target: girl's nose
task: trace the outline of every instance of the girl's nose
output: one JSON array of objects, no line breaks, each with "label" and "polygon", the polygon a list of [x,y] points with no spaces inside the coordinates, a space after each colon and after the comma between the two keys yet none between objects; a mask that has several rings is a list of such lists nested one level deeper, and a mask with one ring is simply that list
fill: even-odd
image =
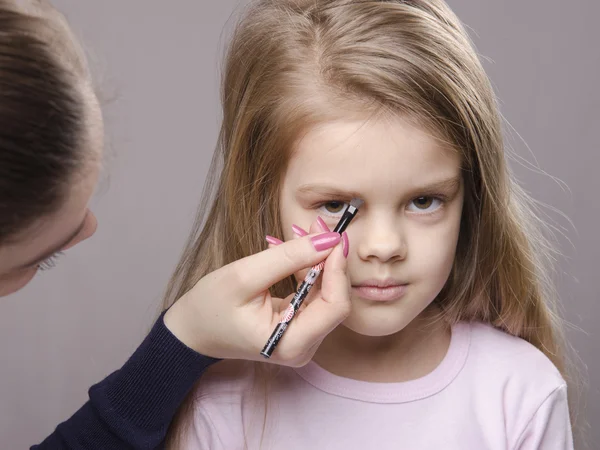
[{"label": "girl's nose", "polygon": [[362,231],[362,236],[358,239],[357,248],[358,256],[365,261],[372,260],[377,260],[381,262],[387,262],[406,259],[407,253],[407,247],[400,220],[391,214],[386,216],[380,215],[365,222]]}]

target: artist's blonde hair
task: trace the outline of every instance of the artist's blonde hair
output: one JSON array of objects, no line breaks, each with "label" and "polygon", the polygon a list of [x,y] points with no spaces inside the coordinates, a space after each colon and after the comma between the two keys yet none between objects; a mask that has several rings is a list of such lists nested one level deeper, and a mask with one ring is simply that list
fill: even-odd
[{"label": "artist's blonde hair", "polygon": [[[465,192],[464,207],[455,263],[447,283],[436,300],[448,322],[475,320],[485,322],[530,342],[548,356],[566,378],[560,319],[555,313],[555,292],[550,274],[552,254],[531,200],[514,181],[507,166],[496,98],[472,44],[457,17],[442,0],[379,1],[339,0],[261,0],[252,2],[235,31],[226,59],[222,89],[223,121],[212,168],[221,171],[207,190],[191,237],[170,284],[165,307],[193,287],[200,278],[223,265],[264,249],[265,234],[283,235],[279,221],[278,192],[293,144],[315,124],[352,114],[392,113],[407,118],[453,146],[461,154]],[[290,294],[294,281],[286,280],[273,289],[280,296]]]}]

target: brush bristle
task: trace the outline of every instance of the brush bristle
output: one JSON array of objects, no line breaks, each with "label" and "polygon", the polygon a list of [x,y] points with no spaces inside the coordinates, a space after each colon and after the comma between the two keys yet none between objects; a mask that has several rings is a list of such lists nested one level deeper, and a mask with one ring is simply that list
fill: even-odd
[{"label": "brush bristle", "polygon": [[360,199],[356,198],[350,202],[350,206],[355,207],[353,208],[359,209],[364,203],[364,201]]}]

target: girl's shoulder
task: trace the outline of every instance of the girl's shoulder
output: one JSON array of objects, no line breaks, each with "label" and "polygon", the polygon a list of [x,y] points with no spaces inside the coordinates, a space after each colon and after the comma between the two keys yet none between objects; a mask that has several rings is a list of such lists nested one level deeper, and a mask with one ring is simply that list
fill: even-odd
[{"label": "girl's shoulder", "polygon": [[485,373],[488,380],[493,379],[503,380],[510,384],[539,391],[541,395],[547,394],[566,384],[559,370],[554,364],[540,349],[523,339],[509,334],[489,324],[475,322],[470,324],[471,334],[469,349],[469,356],[466,362],[465,369],[475,375]]},{"label": "girl's shoulder", "polygon": [[564,443],[561,449],[572,448],[572,444],[567,395],[567,384],[557,367],[553,363],[542,351],[523,339],[509,334],[488,324],[478,323],[471,323],[469,350],[458,384],[461,395],[468,396],[471,407],[477,412],[476,416],[485,417],[491,423],[496,419],[500,428],[504,429],[511,448],[521,448],[520,444],[525,440],[540,443],[534,448],[544,448],[553,441]]},{"label": "girl's shoulder", "polygon": [[191,450],[198,449],[220,449],[243,448],[248,434],[247,428],[252,426],[256,417],[262,417],[261,411],[264,405],[254,399],[263,400],[261,394],[263,386],[259,381],[263,380],[263,372],[272,370],[271,365],[261,364],[247,361],[223,360],[210,367],[202,376],[198,382],[192,394],[192,399],[186,414],[179,427],[179,447]]},{"label": "girl's shoulder", "polygon": [[271,390],[278,386],[283,389],[292,388],[294,384],[293,369],[272,364],[238,360],[223,360],[211,366],[202,376],[197,384],[193,395],[195,404],[201,407],[208,406],[227,405],[228,409],[234,405],[238,408],[248,403],[248,399],[256,396],[260,397],[267,389]]}]

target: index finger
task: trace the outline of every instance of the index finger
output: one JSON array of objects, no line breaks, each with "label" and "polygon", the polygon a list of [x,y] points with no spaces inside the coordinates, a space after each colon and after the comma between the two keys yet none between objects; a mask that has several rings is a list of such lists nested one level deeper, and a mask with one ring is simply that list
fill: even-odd
[{"label": "index finger", "polygon": [[[301,270],[319,263],[325,260],[335,246],[339,244],[341,237],[338,233],[329,232],[316,235],[311,235],[285,242],[277,246],[239,260],[230,265],[230,269],[234,271],[236,276],[232,278],[232,282],[239,283],[233,288],[241,291],[245,294],[257,294],[266,290],[276,283]],[[314,241],[321,241],[315,246]]]}]

